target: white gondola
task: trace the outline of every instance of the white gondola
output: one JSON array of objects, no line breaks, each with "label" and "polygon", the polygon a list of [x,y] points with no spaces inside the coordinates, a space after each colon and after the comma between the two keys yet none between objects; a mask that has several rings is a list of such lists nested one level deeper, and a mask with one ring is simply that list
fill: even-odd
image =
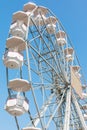
[{"label": "white gondola", "polygon": [[84,114],[84,118],[87,122],[87,114]]},{"label": "white gondola", "polygon": [[46,19],[45,15],[42,15],[38,14],[35,19],[36,26],[37,24],[38,26],[41,25],[39,26],[45,25],[46,21]]},{"label": "white gondola", "polygon": [[85,110],[87,110],[87,104],[86,104],[81,107],[81,108]]},{"label": "white gondola", "polygon": [[27,112],[28,112],[29,108],[28,100],[26,98],[19,95],[14,95],[8,98],[4,108],[8,113],[14,116],[19,116]]},{"label": "white gondola", "polygon": [[18,92],[22,92],[29,91],[31,87],[31,84],[26,80],[18,78],[11,80],[8,82],[8,88],[12,89],[13,90]]},{"label": "white gondola", "polygon": [[82,93],[83,98],[87,98],[87,93]]},{"label": "white gondola", "polygon": [[87,86],[86,84],[82,84],[82,89],[85,90]]},{"label": "white gondola", "polygon": [[26,34],[27,26],[22,22],[24,21],[21,21],[17,20],[16,22],[12,23],[10,27],[10,31],[11,35],[20,37],[25,38]]},{"label": "white gondola", "polygon": [[37,14],[46,15],[48,13],[48,9],[47,8],[43,6],[40,6],[35,10],[34,15],[35,16],[39,15]]},{"label": "white gondola", "polygon": [[26,25],[27,25],[28,21],[28,15],[23,11],[18,11],[14,13],[13,12],[13,16],[12,19],[13,23],[18,20],[21,21]]},{"label": "white gondola", "polygon": [[51,16],[47,18],[46,21],[47,26],[46,27],[48,33],[51,34],[55,33],[56,29],[56,24],[57,20],[56,17],[52,16]]},{"label": "white gondola", "polygon": [[15,49],[16,47],[18,51],[22,51],[25,50],[26,47],[26,43],[24,39],[16,36],[11,36],[13,37],[8,38],[6,42],[6,46],[9,50],[9,47],[11,49]]},{"label": "white gondola", "polygon": [[6,51],[3,57],[3,60],[4,64],[7,68],[11,68],[12,69],[21,67],[23,64],[23,55],[21,53],[9,50],[7,51]]},{"label": "white gondola", "polygon": [[64,31],[60,30],[60,31],[56,33],[57,43],[59,46],[62,46],[66,44],[66,33]]},{"label": "white gondola", "polygon": [[21,130],[42,130],[40,128],[32,127],[26,127]]},{"label": "white gondola", "polygon": [[57,20],[57,18],[53,16],[51,16],[47,18],[46,23],[49,24],[56,24]]},{"label": "white gondola", "polygon": [[10,27],[10,32],[13,36],[17,36],[25,38],[27,28],[28,18],[28,17],[26,13],[22,11],[19,11],[13,14],[13,19],[12,20],[13,22]]},{"label": "white gondola", "polygon": [[30,2],[26,3],[28,4],[24,4],[24,11],[27,13],[25,14],[31,15],[29,14],[34,15],[30,13],[38,6],[34,3]]},{"label": "white gondola", "polygon": [[73,59],[73,48],[67,48],[64,50],[65,56],[65,58],[67,62],[73,61],[74,57]]},{"label": "white gondola", "polygon": [[50,34],[54,34],[56,30],[56,25],[54,24],[49,24],[45,27],[47,28],[47,32]]}]

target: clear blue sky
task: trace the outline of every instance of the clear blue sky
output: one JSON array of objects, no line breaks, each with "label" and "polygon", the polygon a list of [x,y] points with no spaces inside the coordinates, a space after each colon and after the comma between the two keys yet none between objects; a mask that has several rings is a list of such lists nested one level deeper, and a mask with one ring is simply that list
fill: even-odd
[{"label": "clear blue sky", "polygon": [[[78,56],[86,78],[87,80],[87,0],[33,0],[31,1],[37,3],[35,4],[46,6],[46,7],[51,9],[54,14],[59,18],[70,37],[73,43],[73,45],[76,51]],[[4,106],[7,96],[6,75],[5,77],[5,68],[4,65],[3,67],[2,56],[4,52],[6,40],[8,36],[8,33],[11,22],[12,16],[13,13],[19,10],[22,10],[23,8],[23,4],[24,4],[30,1],[28,0],[1,0],[0,5],[0,129],[3,130],[16,130],[16,128],[14,120],[8,113],[3,110]]]}]

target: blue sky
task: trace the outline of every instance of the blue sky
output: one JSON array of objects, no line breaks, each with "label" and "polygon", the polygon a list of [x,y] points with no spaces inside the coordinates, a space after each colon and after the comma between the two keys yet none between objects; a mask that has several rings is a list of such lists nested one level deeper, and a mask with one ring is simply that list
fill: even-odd
[{"label": "blue sky", "polygon": [[[87,80],[87,58],[86,60],[87,54],[87,0],[32,0],[33,3],[34,1],[37,5],[41,5],[45,6],[51,10],[57,17],[60,20],[71,39],[74,47],[76,51],[81,65],[86,78]],[[30,1],[28,0],[4,0],[0,2],[0,100],[0,129],[3,130],[16,130],[16,128],[14,120],[8,113],[3,110],[4,106],[7,96],[6,75],[5,77],[5,68],[2,61],[2,56],[4,52],[6,40],[8,36],[8,33],[12,18],[12,14],[17,11],[23,9],[23,5],[28,2]]]}]

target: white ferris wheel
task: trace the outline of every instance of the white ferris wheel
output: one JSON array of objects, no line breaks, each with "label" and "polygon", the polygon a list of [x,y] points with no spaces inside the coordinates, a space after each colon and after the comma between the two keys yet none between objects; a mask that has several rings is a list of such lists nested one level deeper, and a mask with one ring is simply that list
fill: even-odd
[{"label": "white ferris wheel", "polygon": [[5,52],[3,57],[3,61],[6,68],[7,86],[8,93],[8,97],[6,101],[5,107],[4,107],[7,112],[14,117],[16,124],[18,130],[87,130],[87,100],[86,85],[79,62],[74,49],[68,35],[65,31],[62,25],[59,20],[50,10],[45,7],[36,5],[35,3],[30,2],[24,5],[23,11],[18,11],[13,13],[12,20],[9,31],[9,35],[6,41],[6,45]]}]

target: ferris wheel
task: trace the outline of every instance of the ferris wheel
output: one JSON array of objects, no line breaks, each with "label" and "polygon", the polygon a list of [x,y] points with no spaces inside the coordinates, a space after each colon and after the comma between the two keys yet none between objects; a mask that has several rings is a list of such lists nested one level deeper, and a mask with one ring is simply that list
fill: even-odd
[{"label": "ferris wheel", "polygon": [[59,20],[50,10],[43,6],[39,6],[34,3],[30,2],[24,5],[23,11],[18,11],[13,13],[12,20],[9,31],[9,35],[6,41],[6,45],[5,52],[3,58],[3,62],[6,68],[7,85],[8,95],[4,109],[11,115],[14,117],[16,124],[18,130],[87,130],[87,102],[86,83],[84,79],[80,65],[74,49],[68,35]]}]

